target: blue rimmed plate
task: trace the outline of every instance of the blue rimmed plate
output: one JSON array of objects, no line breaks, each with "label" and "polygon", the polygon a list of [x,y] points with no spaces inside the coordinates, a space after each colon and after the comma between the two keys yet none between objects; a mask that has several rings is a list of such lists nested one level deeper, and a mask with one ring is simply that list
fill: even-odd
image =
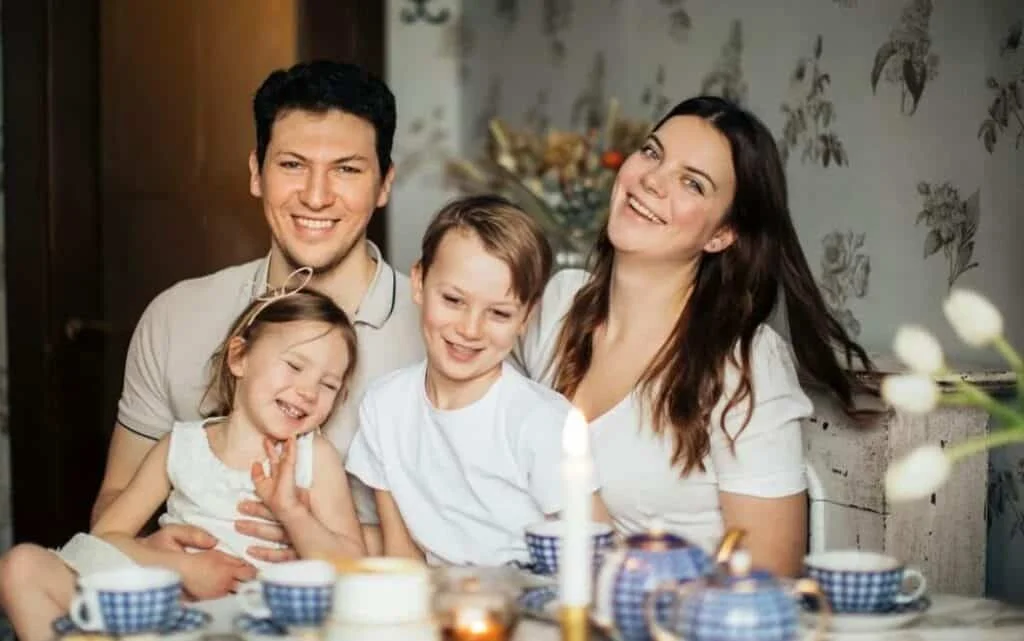
[{"label": "blue rimmed plate", "polygon": [[234,628],[237,633],[241,634],[247,638],[258,639],[273,639],[278,640],[283,639],[289,635],[286,628],[270,619],[254,617],[248,614],[242,614],[234,619]]},{"label": "blue rimmed plate", "polygon": [[[177,617],[170,624],[153,633],[175,641],[188,641],[199,638],[204,629],[209,625],[212,619],[210,614],[197,609],[182,607]],[[53,621],[52,627],[57,636],[64,636],[70,634],[106,634],[102,632],[94,633],[86,632],[77,627],[69,617],[65,615]]]}]

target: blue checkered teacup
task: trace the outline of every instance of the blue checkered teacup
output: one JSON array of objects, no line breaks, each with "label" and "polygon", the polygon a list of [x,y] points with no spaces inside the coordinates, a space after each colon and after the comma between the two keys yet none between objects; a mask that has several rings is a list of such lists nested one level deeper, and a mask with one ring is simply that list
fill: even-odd
[{"label": "blue checkered teacup", "polygon": [[77,592],[72,599],[69,611],[70,620],[81,630],[118,635],[124,635],[158,631],[179,616],[182,587],[180,575],[172,570],[152,567],[130,567],[94,573],[79,577]]},{"label": "blue checkered teacup", "polygon": [[334,566],[326,561],[316,560],[302,560],[271,565],[261,570],[258,581],[246,584],[237,592],[237,599],[244,612],[256,619],[270,620],[277,625],[287,628],[319,627],[324,623],[332,607],[336,574]]},{"label": "blue checkered teacup", "polygon": [[[926,579],[918,569],[906,567],[896,558],[881,553],[851,549],[816,553],[806,557],[804,563],[806,575],[817,582],[835,613],[882,613],[915,601],[924,595],[927,585]],[[904,590],[904,585],[908,578],[916,585],[909,592]]]},{"label": "blue checkered teacup", "polygon": [[[533,571],[538,574],[549,575],[557,574],[561,535],[562,521],[554,520],[540,522],[527,527],[525,531],[525,537]],[[597,568],[604,554],[614,546],[614,530],[608,523],[592,522],[591,527],[593,549],[594,567]]]}]

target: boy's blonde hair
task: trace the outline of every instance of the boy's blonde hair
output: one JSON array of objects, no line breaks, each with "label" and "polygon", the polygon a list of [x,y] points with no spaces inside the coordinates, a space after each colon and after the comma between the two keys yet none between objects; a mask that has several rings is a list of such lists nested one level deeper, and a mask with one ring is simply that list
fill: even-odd
[{"label": "boy's blonde hair", "polygon": [[237,337],[244,340],[246,351],[268,325],[300,321],[322,322],[341,332],[348,354],[348,364],[343,373],[337,402],[342,402],[347,395],[348,385],[357,365],[357,339],[355,329],[347,315],[330,297],[309,287],[270,299],[255,298],[236,319],[227,335],[210,360],[210,381],[201,403],[201,413],[204,418],[226,416],[232,412],[237,381],[229,366],[229,352],[231,341]]},{"label": "boy's blonde hair", "polygon": [[459,198],[445,205],[435,216],[428,226],[422,241],[419,265],[424,279],[435,259],[437,250],[446,234],[453,230],[471,231],[481,242],[489,254],[504,262],[510,268],[513,293],[521,303],[531,307],[538,301],[551,274],[553,259],[551,247],[541,228],[534,219],[507,199],[494,195],[476,195]]}]

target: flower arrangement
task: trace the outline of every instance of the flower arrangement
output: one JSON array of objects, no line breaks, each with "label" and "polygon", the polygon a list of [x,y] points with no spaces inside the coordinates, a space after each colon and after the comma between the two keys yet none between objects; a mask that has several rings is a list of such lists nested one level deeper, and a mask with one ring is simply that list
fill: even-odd
[{"label": "flower arrangement", "polygon": [[910,325],[899,328],[894,339],[894,350],[897,356],[909,369],[908,373],[887,376],[882,383],[882,395],[895,408],[909,413],[922,414],[930,412],[939,404],[980,407],[1001,420],[1002,426],[985,435],[967,440],[947,448],[934,444],[922,445],[889,467],[885,479],[886,494],[891,501],[908,501],[929,497],[946,481],[955,462],[988,449],[1016,442],[1024,442],[1024,411],[1020,406],[1024,382],[1024,361],[1003,336],[1003,319],[998,309],[982,295],[970,290],[954,289],[943,305],[944,314],[959,338],[971,347],[994,347],[1013,369],[1016,379],[1018,400],[1014,403],[1000,402],[974,384],[955,376],[952,391],[941,393],[934,377],[949,373],[940,344],[933,335],[921,327]]},{"label": "flower arrangement", "polygon": [[651,127],[650,122],[629,120],[620,116],[617,102],[612,99],[603,127],[580,132],[552,129],[542,132],[512,127],[498,118],[490,121],[486,156],[478,160],[454,159],[447,164],[448,176],[458,188],[470,193],[497,193],[514,202],[536,218],[551,239],[562,264],[580,264],[591,247],[606,217],[611,188],[617,171],[626,157],[642,145]]}]

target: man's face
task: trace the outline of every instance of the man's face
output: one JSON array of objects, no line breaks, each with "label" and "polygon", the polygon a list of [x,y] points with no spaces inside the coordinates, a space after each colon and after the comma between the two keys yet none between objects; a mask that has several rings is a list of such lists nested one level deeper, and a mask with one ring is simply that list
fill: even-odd
[{"label": "man's face", "polygon": [[262,169],[257,166],[255,153],[250,154],[250,190],[252,195],[262,199],[263,209],[273,236],[274,247],[291,269],[309,265],[317,273],[329,272],[343,262],[353,247],[363,240],[369,220],[375,210],[388,202],[393,176],[393,168],[382,178],[376,151],[376,133],[369,121],[335,109],[320,113],[293,110],[284,113],[274,122]]}]

